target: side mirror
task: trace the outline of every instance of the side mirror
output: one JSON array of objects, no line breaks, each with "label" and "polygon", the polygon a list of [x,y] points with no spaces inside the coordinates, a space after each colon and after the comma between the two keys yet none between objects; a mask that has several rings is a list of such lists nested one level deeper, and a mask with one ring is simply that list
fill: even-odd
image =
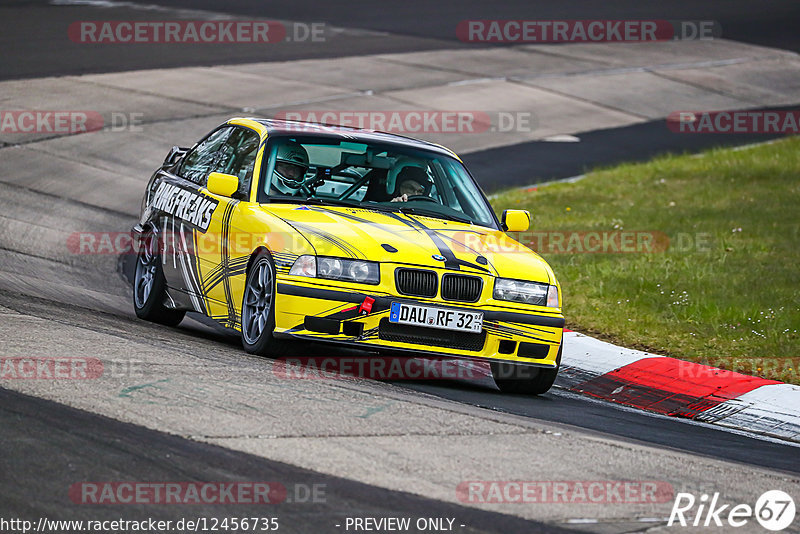
[{"label": "side mirror", "polygon": [[207,188],[210,193],[221,196],[230,197],[238,190],[239,184],[238,176],[216,172],[213,172],[209,174],[207,182]]},{"label": "side mirror", "polygon": [[163,167],[171,166],[178,162],[188,151],[190,149],[177,146],[173,146],[167,155],[164,160]]},{"label": "side mirror", "polygon": [[504,231],[516,232],[520,232],[528,230],[530,225],[531,219],[530,213],[526,210],[505,210],[502,215],[501,223]]}]

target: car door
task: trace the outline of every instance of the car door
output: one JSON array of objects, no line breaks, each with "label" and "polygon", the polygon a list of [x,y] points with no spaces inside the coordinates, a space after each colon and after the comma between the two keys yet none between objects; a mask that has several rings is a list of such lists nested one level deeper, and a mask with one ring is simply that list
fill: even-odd
[{"label": "car door", "polygon": [[216,169],[225,155],[225,142],[234,130],[232,126],[224,126],[213,131],[185,155],[175,172],[161,171],[155,187],[152,203],[160,212],[159,224],[162,235],[162,256],[163,270],[171,295],[178,306],[187,307],[203,313],[208,313],[202,283],[203,263],[209,260],[205,257],[214,252],[215,231],[212,227],[213,216],[220,209],[219,200],[208,195],[205,189],[208,174]]},{"label": "car door", "polygon": [[238,319],[236,311],[240,304],[234,294],[239,293],[232,286],[237,278],[245,273],[252,239],[250,234],[232,224],[242,203],[249,201],[251,185],[260,143],[260,137],[258,133],[244,126],[235,126],[220,148],[218,157],[209,172],[219,172],[236,176],[239,180],[238,190],[230,197],[216,195],[205,190],[205,194],[218,203],[209,226],[209,233],[214,239],[205,238],[205,243],[213,243],[213,247],[204,246],[203,237],[197,244],[200,272],[200,282],[203,294],[206,300],[207,315],[227,328],[238,328]]}]

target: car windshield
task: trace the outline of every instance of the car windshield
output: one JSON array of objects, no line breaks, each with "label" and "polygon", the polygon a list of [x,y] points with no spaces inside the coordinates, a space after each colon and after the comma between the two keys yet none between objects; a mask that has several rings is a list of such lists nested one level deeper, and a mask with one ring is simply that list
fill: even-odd
[{"label": "car windshield", "polygon": [[264,157],[264,166],[258,198],[259,202],[305,202],[313,204],[347,205],[386,211],[395,211],[497,228],[497,224],[489,203],[461,162],[452,156],[395,144],[358,142],[320,137],[273,137],[267,145]]}]

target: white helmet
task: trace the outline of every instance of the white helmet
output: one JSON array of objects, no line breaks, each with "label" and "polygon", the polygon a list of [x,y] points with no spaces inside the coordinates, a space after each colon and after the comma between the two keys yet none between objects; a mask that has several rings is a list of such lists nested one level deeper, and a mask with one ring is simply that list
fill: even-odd
[{"label": "white helmet", "polygon": [[426,166],[426,165],[419,161],[406,156],[400,156],[388,172],[386,183],[386,193],[389,195],[393,195],[396,191],[399,185],[398,181],[398,177],[401,172],[410,167],[415,167],[424,171]]},{"label": "white helmet", "polygon": [[277,147],[276,159],[271,186],[282,193],[289,195],[294,195],[302,185],[309,165],[309,159],[308,154],[304,147],[297,142],[291,141]]}]

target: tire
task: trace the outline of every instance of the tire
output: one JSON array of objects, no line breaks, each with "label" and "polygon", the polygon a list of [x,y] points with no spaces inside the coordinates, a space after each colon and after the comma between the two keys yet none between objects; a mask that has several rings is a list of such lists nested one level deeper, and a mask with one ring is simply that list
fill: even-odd
[{"label": "tire", "polygon": [[133,293],[133,305],[138,318],[168,326],[177,326],[185,316],[185,311],[168,308],[163,304],[166,293],[166,283],[163,273],[161,259],[158,253],[158,238],[153,234],[148,234],[144,239],[137,258],[134,276]]},{"label": "tire", "polygon": [[534,395],[544,394],[551,388],[557,376],[559,370],[563,346],[563,338],[556,359],[557,366],[552,369],[540,368],[511,363],[497,362],[491,362],[492,375],[498,388],[504,393]]},{"label": "tire", "polygon": [[275,326],[275,303],[276,283],[274,262],[270,253],[265,251],[257,255],[248,270],[242,303],[241,324],[241,338],[244,349],[249,353],[267,356],[279,356],[287,346],[287,341],[276,339],[273,334]]}]

